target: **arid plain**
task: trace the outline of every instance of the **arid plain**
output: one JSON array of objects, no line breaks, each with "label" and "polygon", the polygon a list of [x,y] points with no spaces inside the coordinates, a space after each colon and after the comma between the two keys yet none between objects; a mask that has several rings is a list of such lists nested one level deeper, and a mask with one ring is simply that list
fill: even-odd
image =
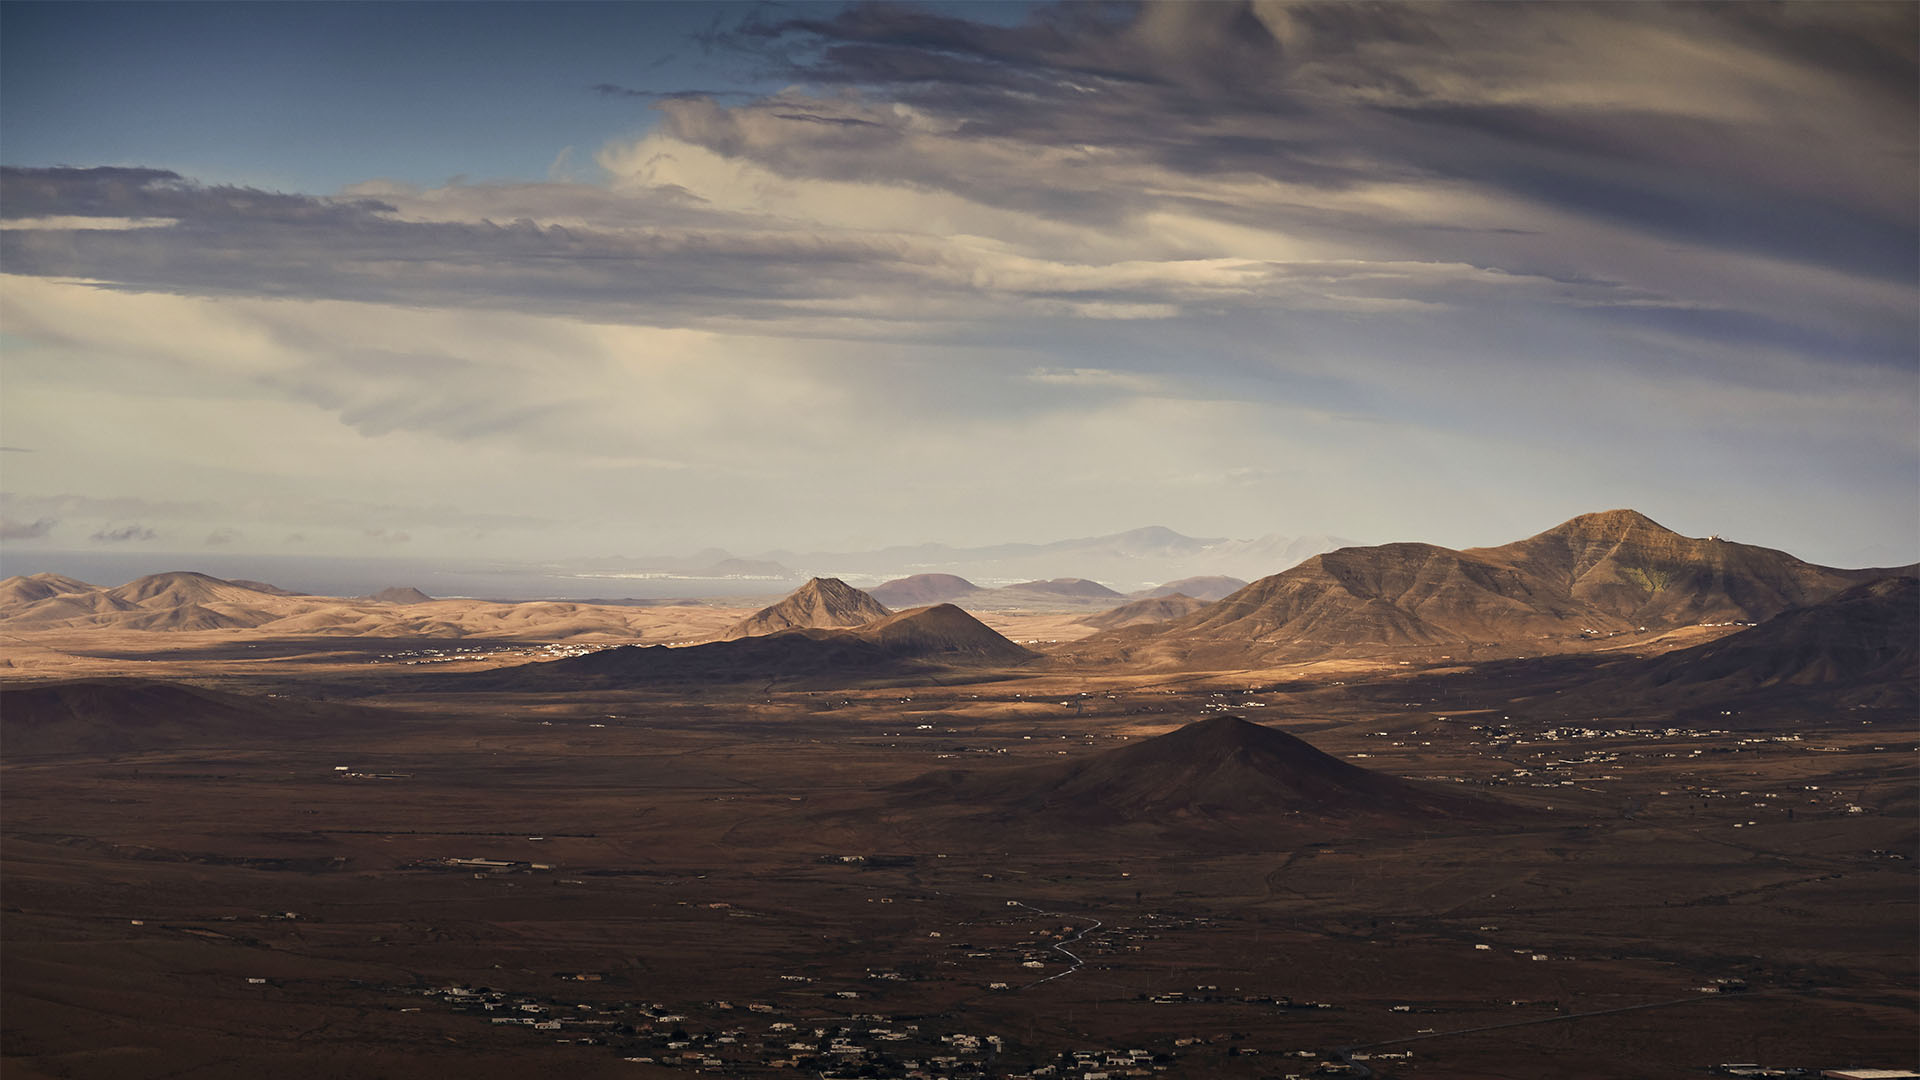
[{"label": "arid plain", "polygon": [[1920,1065],[1916,1044],[1916,595],[1912,568],[1836,571],[1761,548],[1676,536],[1634,513],[1590,514],[1506,547],[1458,551],[1415,543],[1344,549],[1218,595],[1123,606],[1069,581],[999,599],[931,579],[861,592],[829,578],[773,606],[494,604],[403,595],[345,601],[178,573],[108,589],[48,576],[8,579],[0,610],[9,667],[0,699],[5,1074],[24,1077],[722,1076],[1661,1077]]}]

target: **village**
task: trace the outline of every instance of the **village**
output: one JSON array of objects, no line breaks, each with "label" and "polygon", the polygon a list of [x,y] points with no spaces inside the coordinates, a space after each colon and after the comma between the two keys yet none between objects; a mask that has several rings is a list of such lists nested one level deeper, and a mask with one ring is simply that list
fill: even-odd
[{"label": "village", "polygon": [[[447,986],[421,989],[388,987],[389,992],[423,997],[491,1024],[540,1034],[557,1045],[600,1046],[630,1062],[729,1076],[779,1075],[796,1071],[829,1080],[927,1080],[991,1076],[1014,1080],[1110,1080],[1172,1073],[1183,1058],[1203,1053],[1229,1058],[1270,1059],[1276,1064],[1260,1073],[1290,1080],[1370,1073],[1347,1062],[1390,1062],[1412,1060],[1414,1052],[1381,1050],[1340,1055],[1312,1050],[1271,1050],[1245,1043],[1245,1034],[1143,1038],[1139,1041],[1164,1045],[1049,1050],[1018,1045],[999,1035],[946,1029],[939,1016],[865,1012],[837,1014],[765,1002],[737,1004],[722,999],[685,1005],[630,1001],[592,1003],[478,987]],[[1154,996],[1156,1002],[1219,1001],[1216,986]],[[1326,1004],[1247,998],[1282,1008],[1331,1008]],[[593,984],[602,978],[594,973],[559,973],[556,978]],[[835,1003],[857,999],[858,991],[831,991],[822,998]]]}]

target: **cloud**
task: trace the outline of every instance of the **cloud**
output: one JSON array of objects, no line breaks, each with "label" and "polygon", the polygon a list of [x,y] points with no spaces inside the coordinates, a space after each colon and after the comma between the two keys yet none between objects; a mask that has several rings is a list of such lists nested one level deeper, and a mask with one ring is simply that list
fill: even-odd
[{"label": "cloud", "polygon": [[208,546],[224,546],[229,545],[242,538],[243,534],[239,530],[229,527],[220,527],[211,532],[202,543]]},{"label": "cloud", "polygon": [[104,526],[89,537],[93,542],[108,543],[147,542],[157,539],[158,532],[135,523],[116,528],[110,525]]},{"label": "cloud", "polygon": [[18,540],[23,539],[35,539],[47,536],[58,523],[58,519],[49,517],[38,518],[30,522],[19,521],[5,517],[0,517],[0,539]]},{"label": "cloud", "polygon": [[206,187],[169,170],[146,168],[0,167],[0,190],[6,198],[0,205],[0,218],[18,220],[73,217],[130,220],[244,221],[315,225],[355,223],[392,208],[373,199],[336,200],[226,185]]},{"label": "cloud", "polygon": [[602,82],[588,88],[597,95],[606,98],[633,99],[651,101],[746,97],[750,95],[740,91],[705,89],[681,89],[668,91],[632,88],[616,84]]},{"label": "cloud", "polygon": [[595,85],[595,93],[654,100],[658,129],[599,152],[608,186],[575,183],[563,154],[547,183],[412,188],[369,182],[333,199],[203,184],[161,168],[10,169],[0,173],[6,213],[37,222],[173,221],[134,230],[47,227],[0,232],[0,257],[15,272],[184,294],[281,296],[526,311],[633,324],[947,341],[1057,332],[1072,321],[1199,319],[1234,310],[1335,311],[1416,318],[1443,306],[1559,305],[1603,317],[1653,308],[1734,310],[1763,325],[1806,328],[1894,352],[1911,342],[1912,268],[1920,251],[1910,180],[1916,158],[1910,11],[1844,6],[1769,15],[1700,6],[1274,4],[1043,5],[1017,25],[995,25],[894,5],[857,6],[823,19],[756,13],[709,38],[790,77],[790,88],[761,98]]},{"label": "cloud", "polygon": [[[1006,505],[1085,532],[1072,513],[1117,514],[1136,495],[1102,478],[1102,468],[1138,472],[1138,497],[1207,513],[1337,510],[1313,478],[1369,504],[1398,505],[1409,460],[1458,470],[1430,493],[1434,510],[1545,444],[1607,449],[1600,464],[1556,457],[1554,468],[1624,476],[1609,492],[1709,460],[1761,490],[1792,468],[1853,478],[1861,460],[1912,461],[1915,282],[1914,8],[1910,5],[1371,5],[1261,2],[1043,6],[990,23],[890,3],[795,19],[790,8],[733,9],[734,28],[709,38],[787,82],[778,93],[660,92],[602,83],[592,93],[650,103],[653,128],[555,159],[544,181],[419,187],[372,179],[331,198],[207,184],[162,168],[0,170],[0,319],[9,329],[8,437],[58,451],[16,461],[19,491],[89,491],[98,508],[38,495],[0,503],[17,520],[140,521],[183,537],[237,523],[253,538],[297,532],[321,548],[367,550],[405,535],[438,552],[479,532],[525,544],[618,544],[681,529],[698,545],[828,516],[802,498],[828,476],[852,489],[898,491],[938,474],[971,505]],[[1183,484],[1258,467],[1264,505],[1208,510]],[[928,497],[898,527],[972,529]],[[111,498],[129,491],[175,493],[169,510]],[[1889,521],[1913,506],[1911,477],[1879,511]],[[1361,535],[1363,526],[1329,518],[1311,527]],[[88,441],[56,418],[88,416]]]},{"label": "cloud", "polygon": [[368,529],[363,531],[363,535],[369,539],[384,544],[401,544],[410,542],[412,538],[410,534],[405,532],[385,529]]},{"label": "cloud", "polygon": [[113,231],[170,227],[180,223],[175,218],[128,218],[75,215],[59,215],[42,217],[0,218],[0,230],[104,230]]}]

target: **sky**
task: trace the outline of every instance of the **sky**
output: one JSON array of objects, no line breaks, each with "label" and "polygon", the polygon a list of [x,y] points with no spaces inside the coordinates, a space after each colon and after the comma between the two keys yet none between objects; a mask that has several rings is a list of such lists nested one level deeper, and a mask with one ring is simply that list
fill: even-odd
[{"label": "sky", "polygon": [[1584,512],[1630,506],[1681,532],[1760,543],[1834,566],[1887,565],[1920,559],[1919,4],[1254,3],[940,4],[0,3],[0,570],[55,568],[60,552],[185,562],[242,556],[529,561],[695,551],[862,550],[893,544],[1041,541],[1162,524],[1196,537],[1328,533],[1370,541],[1503,544]]}]

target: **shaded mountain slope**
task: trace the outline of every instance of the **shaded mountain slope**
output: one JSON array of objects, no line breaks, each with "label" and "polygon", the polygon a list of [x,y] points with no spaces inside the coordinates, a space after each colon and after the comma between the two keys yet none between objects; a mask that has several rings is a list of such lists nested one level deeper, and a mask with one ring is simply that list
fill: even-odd
[{"label": "shaded mountain slope", "polygon": [[1861,584],[1822,601],[1788,611],[1728,637],[1643,662],[1631,674],[1604,688],[1611,695],[1683,703],[1694,702],[1733,703],[1756,693],[1778,698],[1833,697],[1840,703],[1914,707],[1920,704],[1920,580],[1898,575]]},{"label": "shaded mountain slope", "polygon": [[815,577],[779,602],[759,611],[727,629],[722,636],[724,640],[771,634],[786,630],[806,628],[846,628],[860,625],[890,615],[891,611],[868,594],[837,579]]},{"label": "shaded mountain slope", "polygon": [[101,679],[0,686],[0,749],[8,756],[71,753],[118,753],[194,745],[219,747],[322,735],[385,726],[394,722],[394,715],[370,709],[303,701],[284,697],[266,698],[224,693],[167,682],[131,679]]},{"label": "shaded mountain slope", "polygon": [[1334,758],[1289,734],[1224,714],[1192,723],[1169,733],[1070,762],[985,772],[947,771],[926,774],[895,789],[907,803],[957,803],[993,814],[1055,816],[1089,823],[1297,815],[1309,818],[1391,817],[1424,822],[1478,822],[1508,818],[1517,812],[1500,802],[1374,772]]},{"label": "shaded mountain slope", "polygon": [[557,681],[598,688],[682,681],[722,681],[884,675],[958,666],[1009,666],[1033,660],[1034,654],[1010,641],[955,606],[943,604],[894,614],[851,629],[798,628],[774,633],[687,646],[623,646],[571,658],[457,677],[468,688],[551,688]]}]

